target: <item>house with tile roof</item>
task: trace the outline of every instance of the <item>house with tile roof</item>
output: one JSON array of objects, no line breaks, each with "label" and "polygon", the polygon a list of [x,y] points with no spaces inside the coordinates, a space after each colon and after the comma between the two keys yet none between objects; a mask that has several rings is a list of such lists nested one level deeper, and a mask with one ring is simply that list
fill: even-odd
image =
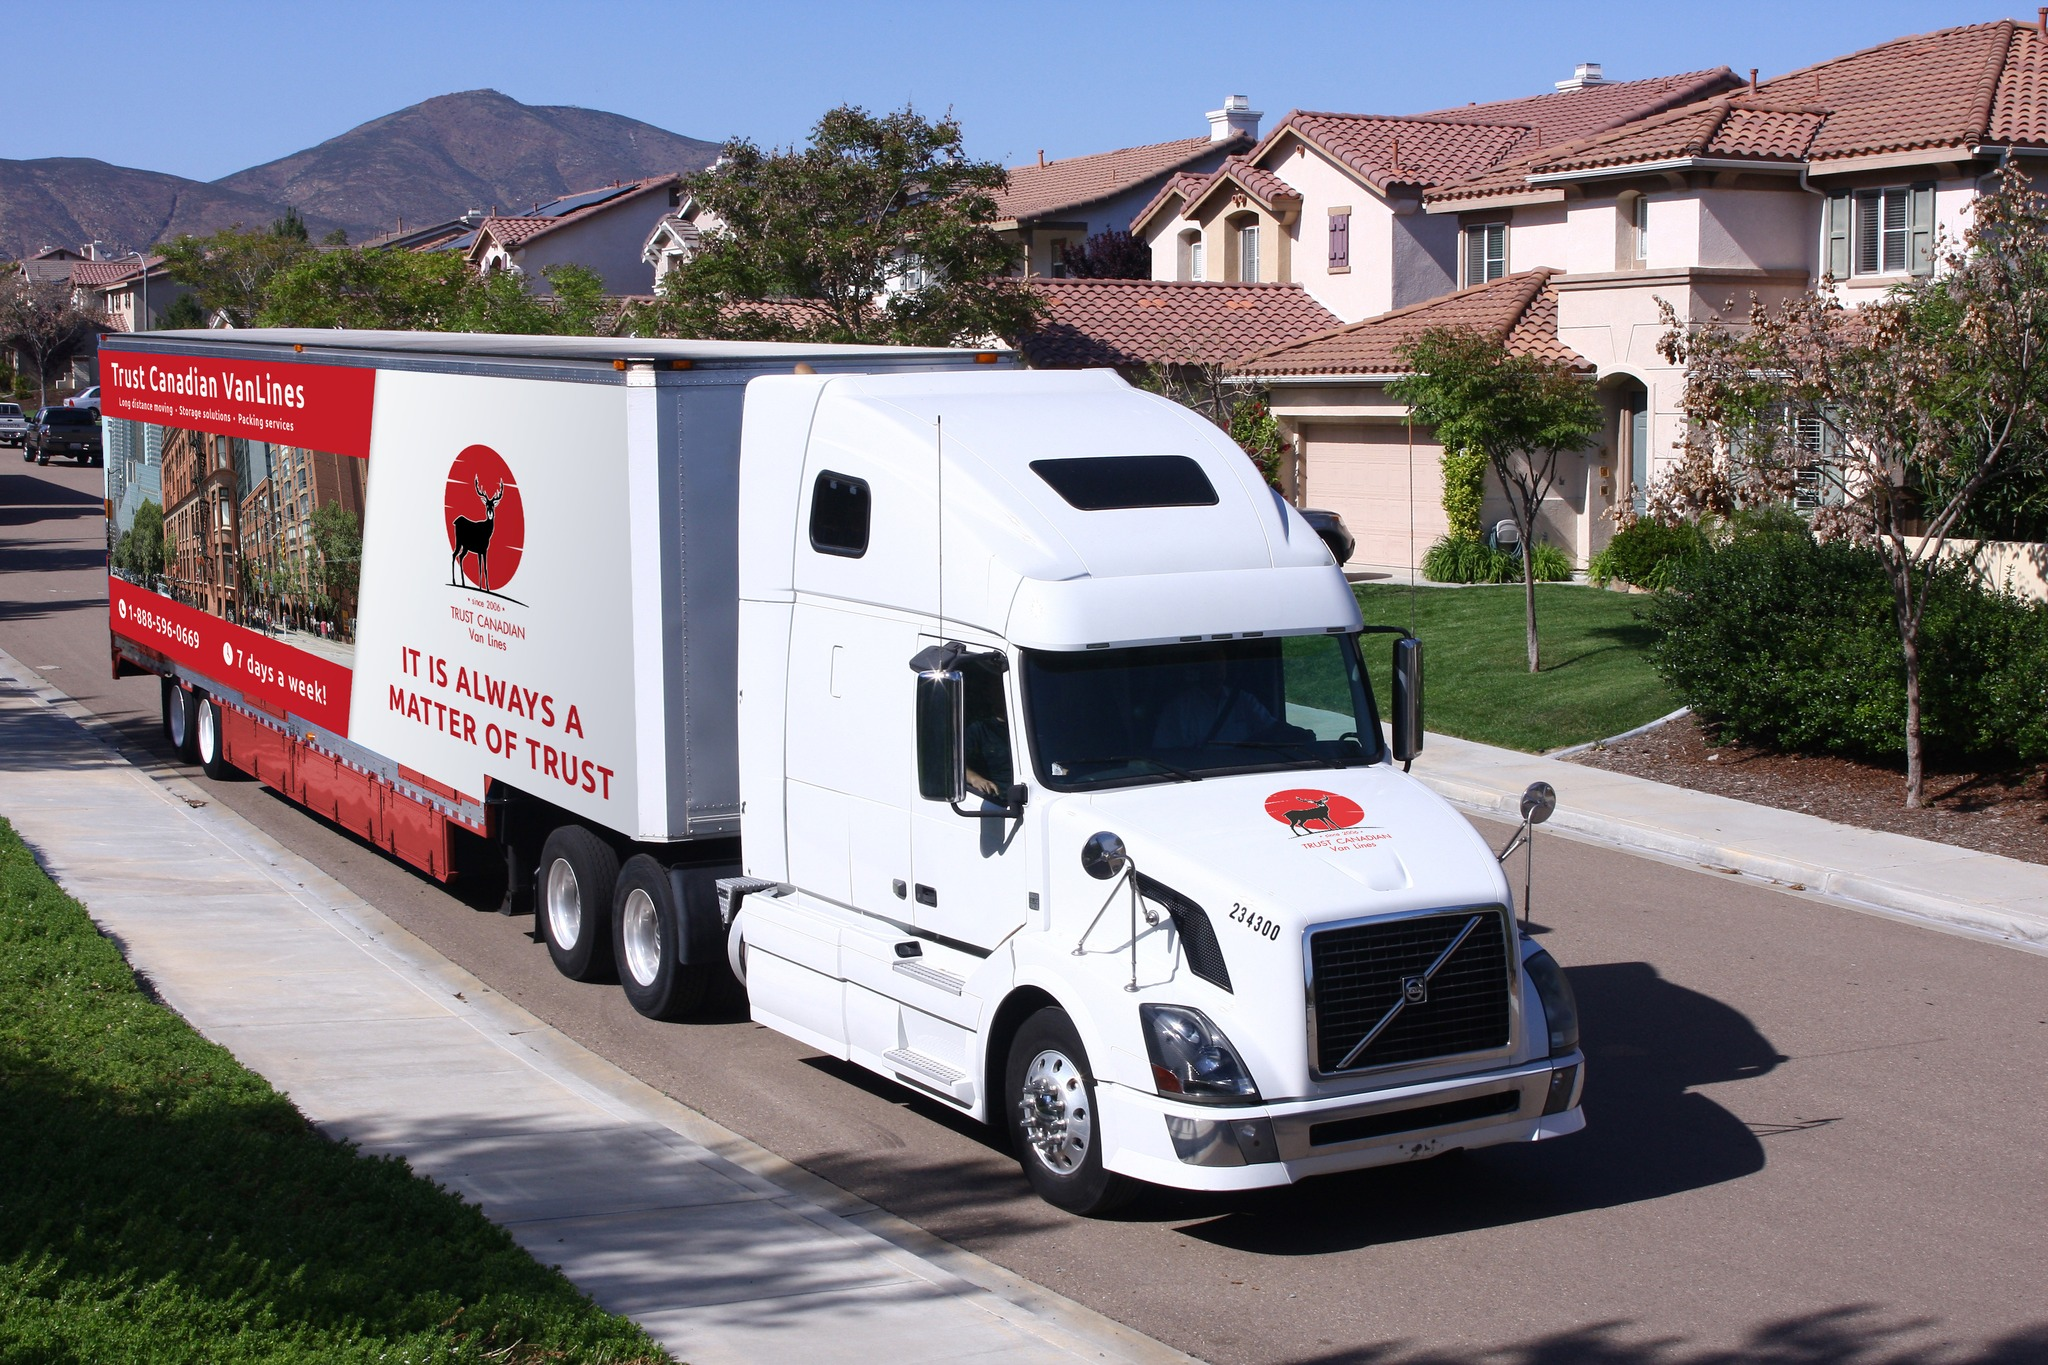
[{"label": "house with tile roof", "polygon": [[1662,301],[1685,322],[1746,311],[1753,297],[1769,305],[1824,281],[1852,307],[1935,267],[1936,243],[1960,238],[1976,198],[2009,160],[2036,166],[2048,153],[2048,41],[2040,24],[2005,20],[1912,35],[1703,98],[1539,148],[1422,192],[1423,217],[1457,226],[1459,282],[1467,285],[1538,268],[1554,272],[1558,340],[1592,364],[1610,415],[1609,433],[1584,496],[1603,513],[1623,498],[1640,506],[1646,489],[1678,452],[1683,375],[1656,354]]},{"label": "house with tile roof", "polygon": [[[1272,410],[1292,440],[1282,471],[1282,489],[1296,505],[1338,510],[1358,541],[1354,559],[1359,566],[1410,566],[1448,528],[1442,506],[1441,448],[1430,430],[1410,423],[1406,407],[1386,394],[1386,385],[1412,372],[1400,349],[1433,328],[1460,327],[1496,337],[1512,352],[1557,361],[1592,379],[1595,366],[1558,337],[1558,271],[1538,268],[1474,285],[1426,302],[1275,345],[1240,358],[1232,372],[1267,389]],[[1557,489],[1538,521],[1545,539],[1584,559],[1598,530],[1584,494],[1598,451],[1560,457]],[[1506,499],[1493,489],[1481,514],[1487,524],[1510,515]]]},{"label": "house with tile roof", "polygon": [[995,226],[1019,245],[1018,273],[1032,277],[1057,278],[1064,274],[1060,252],[1104,231],[1131,229],[1133,215],[1154,198],[1167,179],[1182,174],[1208,174],[1230,155],[1249,150],[1257,140],[1262,112],[1251,110],[1246,95],[1230,95],[1219,110],[1208,111],[1208,135],[1049,161],[1041,153],[1037,162],[1008,168],[1009,185],[995,196],[1000,217]]},{"label": "house with tile roof", "polygon": [[1093,279],[1039,279],[1030,285],[1048,304],[1040,326],[1020,344],[1028,363],[1039,368],[1111,367],[1128,372],[1150,367],[1227,366],[1244,355],[1336,327],[1339,321],[1297,285],[1280,284]]},{"label": "house with tile roof", "polygon": [[1152,247],[1155,279],[1296,282],[1340,319],[1354,321],[1427,300],[1459,288],[1458,227],[1423,212],[1423,194],[1539,149],[1578,139],[1739,86],[1739,78],[1725,67],[1634,81],[1607,81],[1590,62],[1549,93],[1409,116],[1292,111],[1254,148],[1229,158],[1206,175],[1177,172],[1137,214],[1131,229]]},{"label": "house with tile roof", "polygon": [[547,266],[573,264],[593,270],[604,281],[606,294],[645,295],[653,293],[654,269],[643,253],[652,228],[681,203],[680,175],[670,174],[614,184],[561,197],[521,214],[487,213],[474,228],[424,245],[421,249],[456,251],[480,271],[508,270],[528,276],[536,294],[552,293],[542,273]]}]

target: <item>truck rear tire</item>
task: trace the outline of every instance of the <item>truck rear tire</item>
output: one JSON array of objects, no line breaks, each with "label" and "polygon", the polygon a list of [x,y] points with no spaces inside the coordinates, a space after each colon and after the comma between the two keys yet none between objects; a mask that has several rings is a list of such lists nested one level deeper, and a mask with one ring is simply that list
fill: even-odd
[{"label": "truck rear tire", "polygon": [[619,872],[618,856],[609,845],[585,827],[567,824],[551,832],[543,846],[538,873],[541,925],[552,959],[560,972],[571,979],[585,982],[610,980],[613,967],[611,908]]},{"label": "truck rear tire", "polygon": [[1127,1203],[1140,1189],[1137,1181],[1108,1171],[1103,1165],[1094,1078],[1079,1034],[1065,1010],[1048,1005],[1025,1020],[1012,1041],[1007,1063],[1004,1095],[1009,1129],[1028,1180],[1041,1198],[1059,1208],[1084,1216],[1105,1215]]},{"label": "truck rear tire", "polygon": [[178,757],[185,762],[195,761],[197,753],[194,698],[192,693],[169,678],[163,678],[161,682],[163,727],[165,736]]},{"label": "truck rear tire", "polygon": [[224,738],[220,705],[209,697],[194,694],[193,727],[195,754],[207,777],[218,781],[231,779],[237,772],[224,756]]},{"label": "truck rear tire", "polygon": [[678,960],[678,948],[688,930],[685,908],[679,904],[668,870],[647,854],[631,857],[621,870],[613,903],[614,956],[622,989],[636,1011],[653,1020],[677,1020],[702,1011],[715,973],[704,964],[685,965]]}]

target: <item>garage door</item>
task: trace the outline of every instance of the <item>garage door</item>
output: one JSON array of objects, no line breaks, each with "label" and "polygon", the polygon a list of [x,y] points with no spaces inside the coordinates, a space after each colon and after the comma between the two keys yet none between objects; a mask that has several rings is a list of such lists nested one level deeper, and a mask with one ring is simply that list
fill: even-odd
[{"label": "garage door", "polygon": [[1417,559],[1447,528],[1441,505],[1440,449],[1422,430],[1416,433],[1411,452],[1406,425],[1358,423],[1304,426],[1306,505],[1341,513],[1358,543],[1349,567],[1355,570],[1368,566],[1407,567],[1411,562],[1410,505],[1413,500],[1413,556]]}]

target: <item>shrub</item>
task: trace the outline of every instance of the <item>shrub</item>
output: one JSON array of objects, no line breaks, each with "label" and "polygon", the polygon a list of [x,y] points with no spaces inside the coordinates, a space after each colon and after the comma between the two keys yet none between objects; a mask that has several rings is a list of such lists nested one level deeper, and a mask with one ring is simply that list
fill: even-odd
[{"label": "shrub", "polygon": [[1589,576],[1593,582],[1604,587],[1609,581],[1618,581],[1639,587],[1659,589],[1669,586],[1677,559],[1702,549],[1705,539],[1698,528],[1686,522],[1670,526],[1647,520],[1639,520],[1615,533],[1607,546],[1593,556],[1589,564]]},{"label": "shrub", "polygon": [[[1781,749],[1832,752],[1888,760],[1904,756],[1904,671],[1889,584],[1876,552],[1843,541],[1816,544],[1802,525],[1795,531],[1777,517],[1734,525],[1725,543],[1670,560],[1670,584],[1645,613],[1662,638],[1651,648],[1651,663],[1675,691],[1727,737]],[[1981,589],[1966,566],[1950,563],[1933,570],[1922,634],[1923,733],[1930,753],[1979,758],[2048,759],[2048,606]]]},{"label": "shrub", "polygon": [[[1492,584],[1520,582],[1523,576],[1519,556],[1491,548],[1479,539],[1447,536],[1435,542],[1424,555],[1420,566],[1423,579],[1438,583]],[[1572,577],[1571,562],[1561,549],[1539,541],[1534,550],[1535,579],[1540,582],[1569,582]]]},{"label": "shrub", "polygon": [[1441,503],[1447,516],[1448,538],[1478,541],[1482,533],[1481,521],[1484,499],[1484,482],[1489,460],[1483,452],[1468,450],[1444,450],[1440,462],[1443,484]]}]

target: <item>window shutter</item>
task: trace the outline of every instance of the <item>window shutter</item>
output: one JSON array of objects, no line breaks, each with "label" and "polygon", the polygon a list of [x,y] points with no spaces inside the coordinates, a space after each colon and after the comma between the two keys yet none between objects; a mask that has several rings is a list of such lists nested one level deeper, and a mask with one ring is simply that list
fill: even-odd
[{"label": "window shutter", "polygon": [[1845,192],[1830,195],[1826,201],[1824,272],[1837,280],[1846,280],[1851,274],[1849,246],[1850,196]]},{"label": "window shutter", "polygon": [[1909,193],[1908,230],[1909,241],[1908,260],[1910,272],[1915,275],[1930,275],[1933,271],[1933,256],[1935,201],[1934,185],[1930,183],[1911,185]]},{"label": "window shutter", "polygon": [[1332,268],[1348,268],[1348,230],[1350,216],[1348,212],[1341,213],[1331,212],[1329,220],[1328,265]]}]

